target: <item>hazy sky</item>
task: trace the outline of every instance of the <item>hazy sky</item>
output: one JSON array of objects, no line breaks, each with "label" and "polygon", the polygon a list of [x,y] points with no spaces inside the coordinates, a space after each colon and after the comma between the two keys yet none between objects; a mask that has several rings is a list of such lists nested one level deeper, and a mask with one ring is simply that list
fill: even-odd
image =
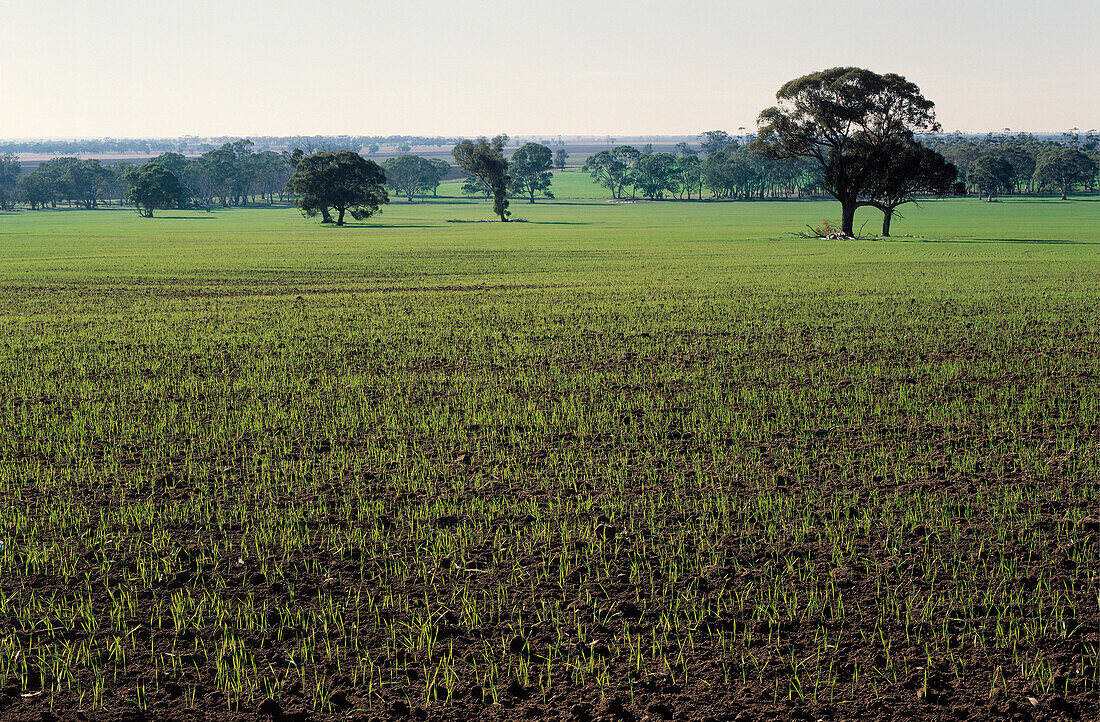
[{"label": "hazy sky", "polygon": [[755,117],[785,80],[826,67],[853,65],[907,76],[934,102],[944,129],[1057,131],[1100,127],[1100,0],[768,0],[764,1],[526,0],[386,0],[189,0],[21,0],[5,4],[0,52],[0,137],[234,135],[342,133],[361,134],[672,134],[755,126]]}]

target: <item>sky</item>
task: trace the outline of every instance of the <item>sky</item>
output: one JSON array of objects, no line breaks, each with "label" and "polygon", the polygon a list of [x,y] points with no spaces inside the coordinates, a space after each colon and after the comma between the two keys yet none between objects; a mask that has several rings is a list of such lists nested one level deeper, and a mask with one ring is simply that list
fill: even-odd
[{"label": "sky", "polygon": [[471,136],[483,134],[693,134],[709,129],[753,129],[758,111],[774,103],[776,90],[787,80],[825,68],[850,65],[904,75],[935,103],[944,130],[1049,132],[1100,127],[1100,0],[774,0],[762,1],[529,0],[316,0],[188,0],[39,0],[4,3],[4,40],[0,45],[0,138],[222,136],[322,134]]}]

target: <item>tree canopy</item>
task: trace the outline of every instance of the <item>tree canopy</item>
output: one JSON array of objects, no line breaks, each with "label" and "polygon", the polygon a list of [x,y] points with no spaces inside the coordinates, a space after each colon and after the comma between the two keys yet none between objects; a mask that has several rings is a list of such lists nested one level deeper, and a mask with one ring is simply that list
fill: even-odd
[{"label": "tree canopy", "polygon": [[18,179],[21,172],[21,165],[18,157],[11,153],[0,155],[0,210],[6,210],[14,200],[16,193]]},{"label": "tree canopy", "polygon": [[507,222],[509,216],[507,193],[510,180],[508,173],[509,162],[504,155],[504,147],[508,136],[501,134],[489,141],[484,137],[479,137],[476,142],[466,139],[456,144],[452,152],[457,165],[469,175],[477,179],[492,193],[494,201],[494,212],[502,222]]},{"label": "tree canopy", "polygon": [[[700,147],[700,151],[707,155],[710,155],[718,152],[730,145],[738,143],[725,130],[711,130],[701,134],[702,141]],[[685,143],[681,143],[677,145],[677,150],[684,154],[693,153],[689,145]]]},{"label": "tree canopy", "polygon": [[968,180],[975,185],[978,191],[979,199],[984,191],[991,203],[994,196],[1010,186],[1013,176],[1013,169],[1010,163],[1000,154],[988,154],[980,157],[971,165],[968,174]]},{"label": "tree canopy", "polygon": [[513,153],[510,163],[511,190],[515,193],[528,196],[530,203],[535,203],[535,197],[539,192],[548,198],[555,198],[550,188],[552,182],[553,152],[549,147],[535,142],[528,142]]},{"label": "tree canopy", "polygon": [[289,191],[299,195],[297,203],[304,215],[311,217],[321,213],[323,223],[332,223],[331,211],[336,210],[335,225],[343,226],[346,212],[358,221],[367,218],[379,211],[380,206],[390,201],[384,185],[386,181],[385,171],[376,163],[348,150],[343,150],[335,153],[324,151],[316,153],[301,159],[287,185]]},{"label": "tree canopy", "polygon": [[382,164],[386,174],[386,182],[388,187],[405,195],[408,202],[412,202],[415,195],[424,191],[437,188],[450,166],[444,161],[434,161],[415,155],[406,154],[388,159]]},{"label": "tree canopy", "polygon": [[1062,200],[1067,200],[1070,190],[1074,184],[1088,181],[1096,177],[1097,171],[1097,164],[1085,154],[1074,148],[1058,145],[1047,149],[1039,155],[1034,166],[1034,178],[1041,183],[1050,185],[1060,190]]},{"label": "tree canopy", "polygon": [[582,167],[582,171],[591,174],[594,180],[608,189],[614,198],[621,198],[623,194],[623,189],[629,185],[631,180],[631,169],[642,153],[632,146],[624,145],[615,147],[610,150],[601,151],[589,157]]},{"label": "tree canopy", "polygon": [[943,195],[951,191],[957,177],[957,168],[936,151],[921,145],[908,133],[892,140],[883,147],[884,159],[869,176],[865,193],[869,203],[883,212],[882,236],[889,237],[892,218],[897,208],[901,205],[915,201],[915,195],[919,193]]},{"label": "tree canopy", "polygon": [[637,160],[632,170],[633,186],[645,197],[651,199],[658,199],[663,198],[666,192],[675,193],[679,191],[679,176],[676,159],[671,153],[653,153],[642,153]]},{"label": "tree canopy", "polygon": [[61,183],[67,188],[68,197],[76,201],[86,209],[96,208],[114,178],[110,170],[102,165],[99,160],[91,159],[68,163],[60,177]]},{"label": "tree canopy", "polygon": [[934,114],[934,104],[923,96],[916,85],[897,74],[880,75],[862,68],[844,67],[825,70],[794,79],[784,84],[776,94],[777,105],[760,112],[757,142],[771,158],[806,157],[820,164],[822,188],[842,204],[842,233],[853,236],[854,214],[878,165],[883,163],[887,147],[906,134],[940,130]]},{"label": "tree canopy", "polygon": [[564,172],[569,155],[564,148],[558,148],[554,153],[554,164],[558,169],[559,171]]},{"label": "tree canopy", "polygon": [[155,209],[167,209],[176,207],[180,202],[182,191],[179,178],[163,164],[155,161],[150,161],[125,173],[124,178],[130,185],[126,198],[134,204],[140,216],[152,218]]}]

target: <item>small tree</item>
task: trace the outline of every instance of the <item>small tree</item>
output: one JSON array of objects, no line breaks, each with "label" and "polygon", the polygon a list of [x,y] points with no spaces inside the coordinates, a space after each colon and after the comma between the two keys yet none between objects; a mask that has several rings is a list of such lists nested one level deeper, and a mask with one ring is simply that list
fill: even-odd
[{"label": "small tree", "polygon": [[70,164],[62,177],[63,181],[69,190],[70,197],[88,209],[96,208],[105,191],[109,188],[113,175],[110,170],[102,165],[99,160],[90,159]]},{"label": "small tree", "polygon": [[898,206],[915,201],[915,194],[926,193],[941,196],[951,192],[957,177],[957,168],[948,162],[937,152],[920,144],[910,135],[898,139],[884,147],[885,161],[879,165],[869,179],[867,191],[870,204],[883,212],[882,237],[889,237],[892,217]]},{"label": "small tree", "polygon": [[1060,145],[1056,145],[1042,152],[1035,163],[1034,179],[1041,184],[1053,186],[1061,190],[1061,200],[1067,200],[1073,185],[1091,181],[1097,173],[1097,167],[1093,160],[1075,148]]},{"label": "small tree", "polygon": [[660,199],[669,191],[675,192],[679,187],[679,179],[676,158],[670,153],[643,153],[638,159],[634,167],[633,176],[635,187],[646,197],[652,199]]},{"label": "small tree", "polygon": [[400,192],[406,196],[408,202],[412,202],[415,195],[432,186],[432,181],[437,177],[437,168],[429,160],[419,156],[406,154],[386,160],[383,164],[386,176],[386,184],[390,189]]},{"label": "small tree", "polygon": [[[720,130],[711,130],[701,134],[702,141],[699,149],[705,154],[710,155],[719,152],[728,146],[737,142],[726,131]],[[677,146],[680,151],[680,145],[691,147],[684,143]]]},{"label": "small tree", "polygon": [[492,192],[494,201],[494,212],[502,222],[507,222],[509,213],[508,208],[507,191],[510,179],[508,173],[508,161],[504,156],[504,145],[507,141],[507,136],[502,134],[489,141],[483,136],[475,142],[468,140],[462,140],[453,148],[453,155],[458,166],[469,175],[476,178]]},{"label": "small tree", "polygon": [[568,155],[569,155],[564,148],[558,148],[554,154],[554,164],[560,172],[564,172]]},{"label": "small tree", "polygon": [[288,191],[299,195],[297,203],[303,214],[309,217],[322,214],[322,223],[332,223],[331,210],[337,211],[336,226],[343,226],[346,212],[359,221],[377,213],[381,205],[390,202],[384,186],[386,179],[385,172],[378,164],[352,151],[344,150],[335,153],[322,151],[303,158],[298,163],[294,173],[287,184]]},{"label": "small tree", "polygon": [[21,165],[18,156],[9,153],[0,155],[0,210],[6,210],[15,199],[18,178],[21,172]]},{"label": "small tree", "polygon": [[134,204],[139,215],[152,219],[155,209],[167,209],[176,207],[180,201],[182,189],[178,178],[162,164],[151,161],[129,171],[122,178],[130,185],[126,199]]},{"label": "small tree", "polygon": [[433,172],[430,177],[430,181],[427,186],[431,188],[434,197],[436,196],[440,185],[450,171],[451,166],[448,162],[438,158],[430,158],[429,161],[433,168]]},{"label": "small tree", "polygon": [[693,191],[697,190],[701,201],[703,184],[703,162],[695,155],[684,155],[676,160],[676,169],[679,175],[679,188],[686,193],[689,200]]},{"label": "small tree", "polygon": [[1009,186],[1012,180],[1013,170],[1009,162],[1000,154],[987,154],[976,159],[970,167],[967,173],[967,181],[977,186],[979,201],[984,190],[987,196],[987,201],[992,202],[995,194],[1000,192]]},{"label": "small tree", "polygon": [[550,188],[552,181],[553,154],[550,148],[539,143],[529,142],[515,151],[510,160],[511,189],[516,193],[527,195],[531,204],[535,203],[535,193],[540,193],[549,198],[554,198]]},{"label": "small tree", "polygon": [[585,162],[581,171],[589,173],[596,182],[610,190],[614,198],[622,198],[624,187],[632,182],[632,169],[641,156],[640,150],[625,144],[606,151],[601,151],[589,157]]},{"label": "small tree", "polygon": [[31,210],[38,210],[56,198],[53,181],[46,172],[37,170],[19,178],[17,182],[17,197],[28,205]]},{"label": "small tree", "polygon": [[697,157],[699,151],[686,142],[678,142],[675,147],[676,153],[681,157]]}]

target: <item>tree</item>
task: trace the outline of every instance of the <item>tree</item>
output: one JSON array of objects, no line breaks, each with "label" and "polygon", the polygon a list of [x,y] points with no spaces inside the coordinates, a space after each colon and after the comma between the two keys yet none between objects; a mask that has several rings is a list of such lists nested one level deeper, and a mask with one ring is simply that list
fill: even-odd
[{"label": "tree", "polygon": [[463,140],[456,144],[452,152],[458,166],[469,175],[476,178],[492,192],[494,200],[494,212],[502,222],[507,222],[508,208],[507,191],[510,179],[508,173],[508,161],[504,156],[504,147],[508,136],[501,134],[489,141],[484,137],[480,137],[477,141]]},{"label": "tree", "polygon": [[253,190],[258,190],[262,199],[266,195],[269,204],[274,202],[274,194],[279,193],[281,200],[287,182],[291,176],[293,171],[283,155],[272,151],[264,151],[251,157]]},{"label": "tree", "polygon": [[54,208],[60,200],[69,200],[71,206],[71,200],[74,196],[68,174],[70,167],[80,162],[78,158],[72,157],[57,157],[40,164],[34,173],[41,174],[48,184],[50,196],[47,201]]},{"label": "tree", "polygon": [[868,182],[867,194],[870,204],[883,212],[882,237],[889,237],[892,217],[898,206],[915,201],[915,194],[926,193],[941,196],[951,192],[957,177],[957,168],[936,151],[921,145],[910,135],[896,140],[884,148],[887,160],[877,167]]},{"label": "tree", "polygon": [[17,197],[30,206],[31,210],[37,210],[53,200],[55,196],[54,184],[47,173],[37,170],[36,171],[20,177],[17,182]]},{"label": "tree", "polygon": [[178,208],[183,208],[190,205],[196,191],[192,187],[193,163],[179,152],[165,152],[153,158],[148,162],[160,165],[173,174],[177,179],[181,188],[177,203]]},{"label": "tree", "polygon": [[296,148],[291,151],[284,150],[281,155],[289,166],[292,172],[296,170],[298,163],[308,154],[300,148]]},{"label": "tree", "polygon": [[[719,152],[728,146],[737,143],[726,131],[720,130],[711,130],[701,134],[702,141],[700,145],[700,149],[704,154],[709,155]],[[680,144],[676,147],[680,151]],[[685,142],[683,145],[689,147]]]},{"label": "tree", "polygon": [[695,155],[684,155],[676,160],[676,167],[679,177],[679,187],[686,193],[689,200],[693,191],[697,190],[701,201],[703,184],[703,162]]},{"label": "tree", "polygon": [[433,167],[434,171],[430,178],[428,185],[432,190],[433,196],[437,196],[438,187],[446,177],[452,167],[447,161],[437,158],[432,158],[428,161]]},{"label": "tree", "polygon": [[287,184],[287,191],[298,194],[297,205],[306,217],[322,214],[322,223],[332,223],[331,210],[337,211],[336,226],[343,226],[346,212],[358,221],[369,217],[378,211],[381,205],[390,202],[384,186],[386,179],[385,172],[378,164],[352,151],[344,150],[335,153],[326,151],[315,153],[301,159]]},{"label": "tree", "polygon": [[554,154],[554,164],[561,173],[565,171],[566,162],[569,155],[564,148],[558,148]]},{"label": "tree", "polygon": [[924,98],[917,86],[896,74],[881,75],[861,68],[846,67],[830,69],[793,79],[782,86],[776,95],[777,105],[764,110],[758,117],[758,143],[769,157],[776,159],[801,157],[815,159],[822,169],[821,187],[842,204],[842,233],[852,236],[855,211],[870,179],[884,159],[884,147],[908,133],[939,130],[932,102]]},{"label": "tree", "polygon": [[995,194],[1008,187],[1012,180],[1013,170],[1011,165],[1002,155],[991,153],[978,158],[972,163],[967,175],[967,181],[977,186],[979,201],[983,191],[987,194],[987,201],[992,202]]},{"label": "tree", "polygon": [[113,174],[97,160],[93,159],[69,164],[62,178],[66,185],[72,198],[87,209],[97,208],[99,200],[113,179]]},{"label": "tree", "polygon": [[482,182],[479,178],[472,176],[466,176],[460,189],[463,195],[474,196],[479,196],[488,199],[493,197],[492,190]]},{"label": "tree", "polygon": [[632,189],[632,198],[638,189],[634,185],[635,177],[634,170],[642,154],[637,148],[628,145],[614,147],[611,151],[613,158],[617,159],[626,169],[623,175],[619,190],[619,197],[622,197],[622,188],[627,184],[634,186]]},{"label": "tree", "polygon": [[150,161],[125,173],[124,178],[130,185],[126,199],[135,204],[138,214],[147,218],[152,218],[155,209],[168,209],[178,206],[183,193],[179,178],[164,165],[154,161]]},{"label": "tree", "polygon": [[0,210],[6,210],[14,200],[16,193],[17,181],[21,172],[21,165],[18,156],[9,153],[0,155]]},{"label": "tree", "polygon": [[107,186],[107,198],[118,198],[120,208],[126,201],[130,186],[126,176],[134,167],[134,163],[126,161],[115,161],[106,166],[110,172],[111,178]]},{"label": "tree", "polygon": [[528,142],[513,153],[510,162],[511,189],[516,193],[527,195],[531,204],[535,203],[535,193],[540,193],[549,198],[554,198],[550,188],[552,181],[553,153],[549,147],[535,142]]},{"label": "tree", "polygon": [[601,151],[588,158],[582,167],[582,171],[590,174],[595,181],[610,190],[614,198],[621,198],[624,187],[632,181],[631,171],[642,153],[632,146],[615,146],[612,150]]},{"label": "tree", "polygon": [[750,170],[745,159],[745,153],[743,149],[733,145],[729,145],[718,151],[708,154],[701,167],[701,173],[703,181],[716,198],[734,198],[740,190],[744,191],[749,186]]},{"label": "tree", "polygon": [[669,191],[675,192],[679,188],[676,158],[670,153],[643,153],[638,159],[633,170],[633,178],[635,186],[643,196],[652,199],[660,199]]},{"label": "tree", "polygon": [[605,150],[588,157],[582,167],[582,172],[589,173],[594,181],[608,189],[611,193],[613,198],[618,198],[620,188],[629,168],[618,159],[613,156],[611,151]]},{"label": "tree", "polygon": [[692,157],[697,157],[699,150],[695,149],[687,142],[678,142],[675,147],[676,152],[681,158]]},{"label": "tree", "polygon": [[247,204],[247,193],[253,179],[254,167],[251,161],[253,143],[249,140],[238,140],[207,152],[194,161],[197,165],[197,169],[204,177],[204,185],[209,186],[211,197],[219,200],[222,206],[228,206],[232,203],[238,205]]},{"label": "tree", "polygon": [[1062,200],[1067,200],[1073,184],[1089,182],[1096,176],[1097,167],[1093,160],[1075,148],[1057,145],[1042,151],[1035,164],[1034,177],[1039,183],[1060,188]]},{"label": "tree", "polygon": [[438,170],[429,160],[420,156],[407,154],[391,158],[385,161],[382,166],[385,171],[387,186],[395,191],[402,193],[406,196],[408,202],[412,202],[414,196],[422,191],[432,187],[433,180],[437,178]]}]

